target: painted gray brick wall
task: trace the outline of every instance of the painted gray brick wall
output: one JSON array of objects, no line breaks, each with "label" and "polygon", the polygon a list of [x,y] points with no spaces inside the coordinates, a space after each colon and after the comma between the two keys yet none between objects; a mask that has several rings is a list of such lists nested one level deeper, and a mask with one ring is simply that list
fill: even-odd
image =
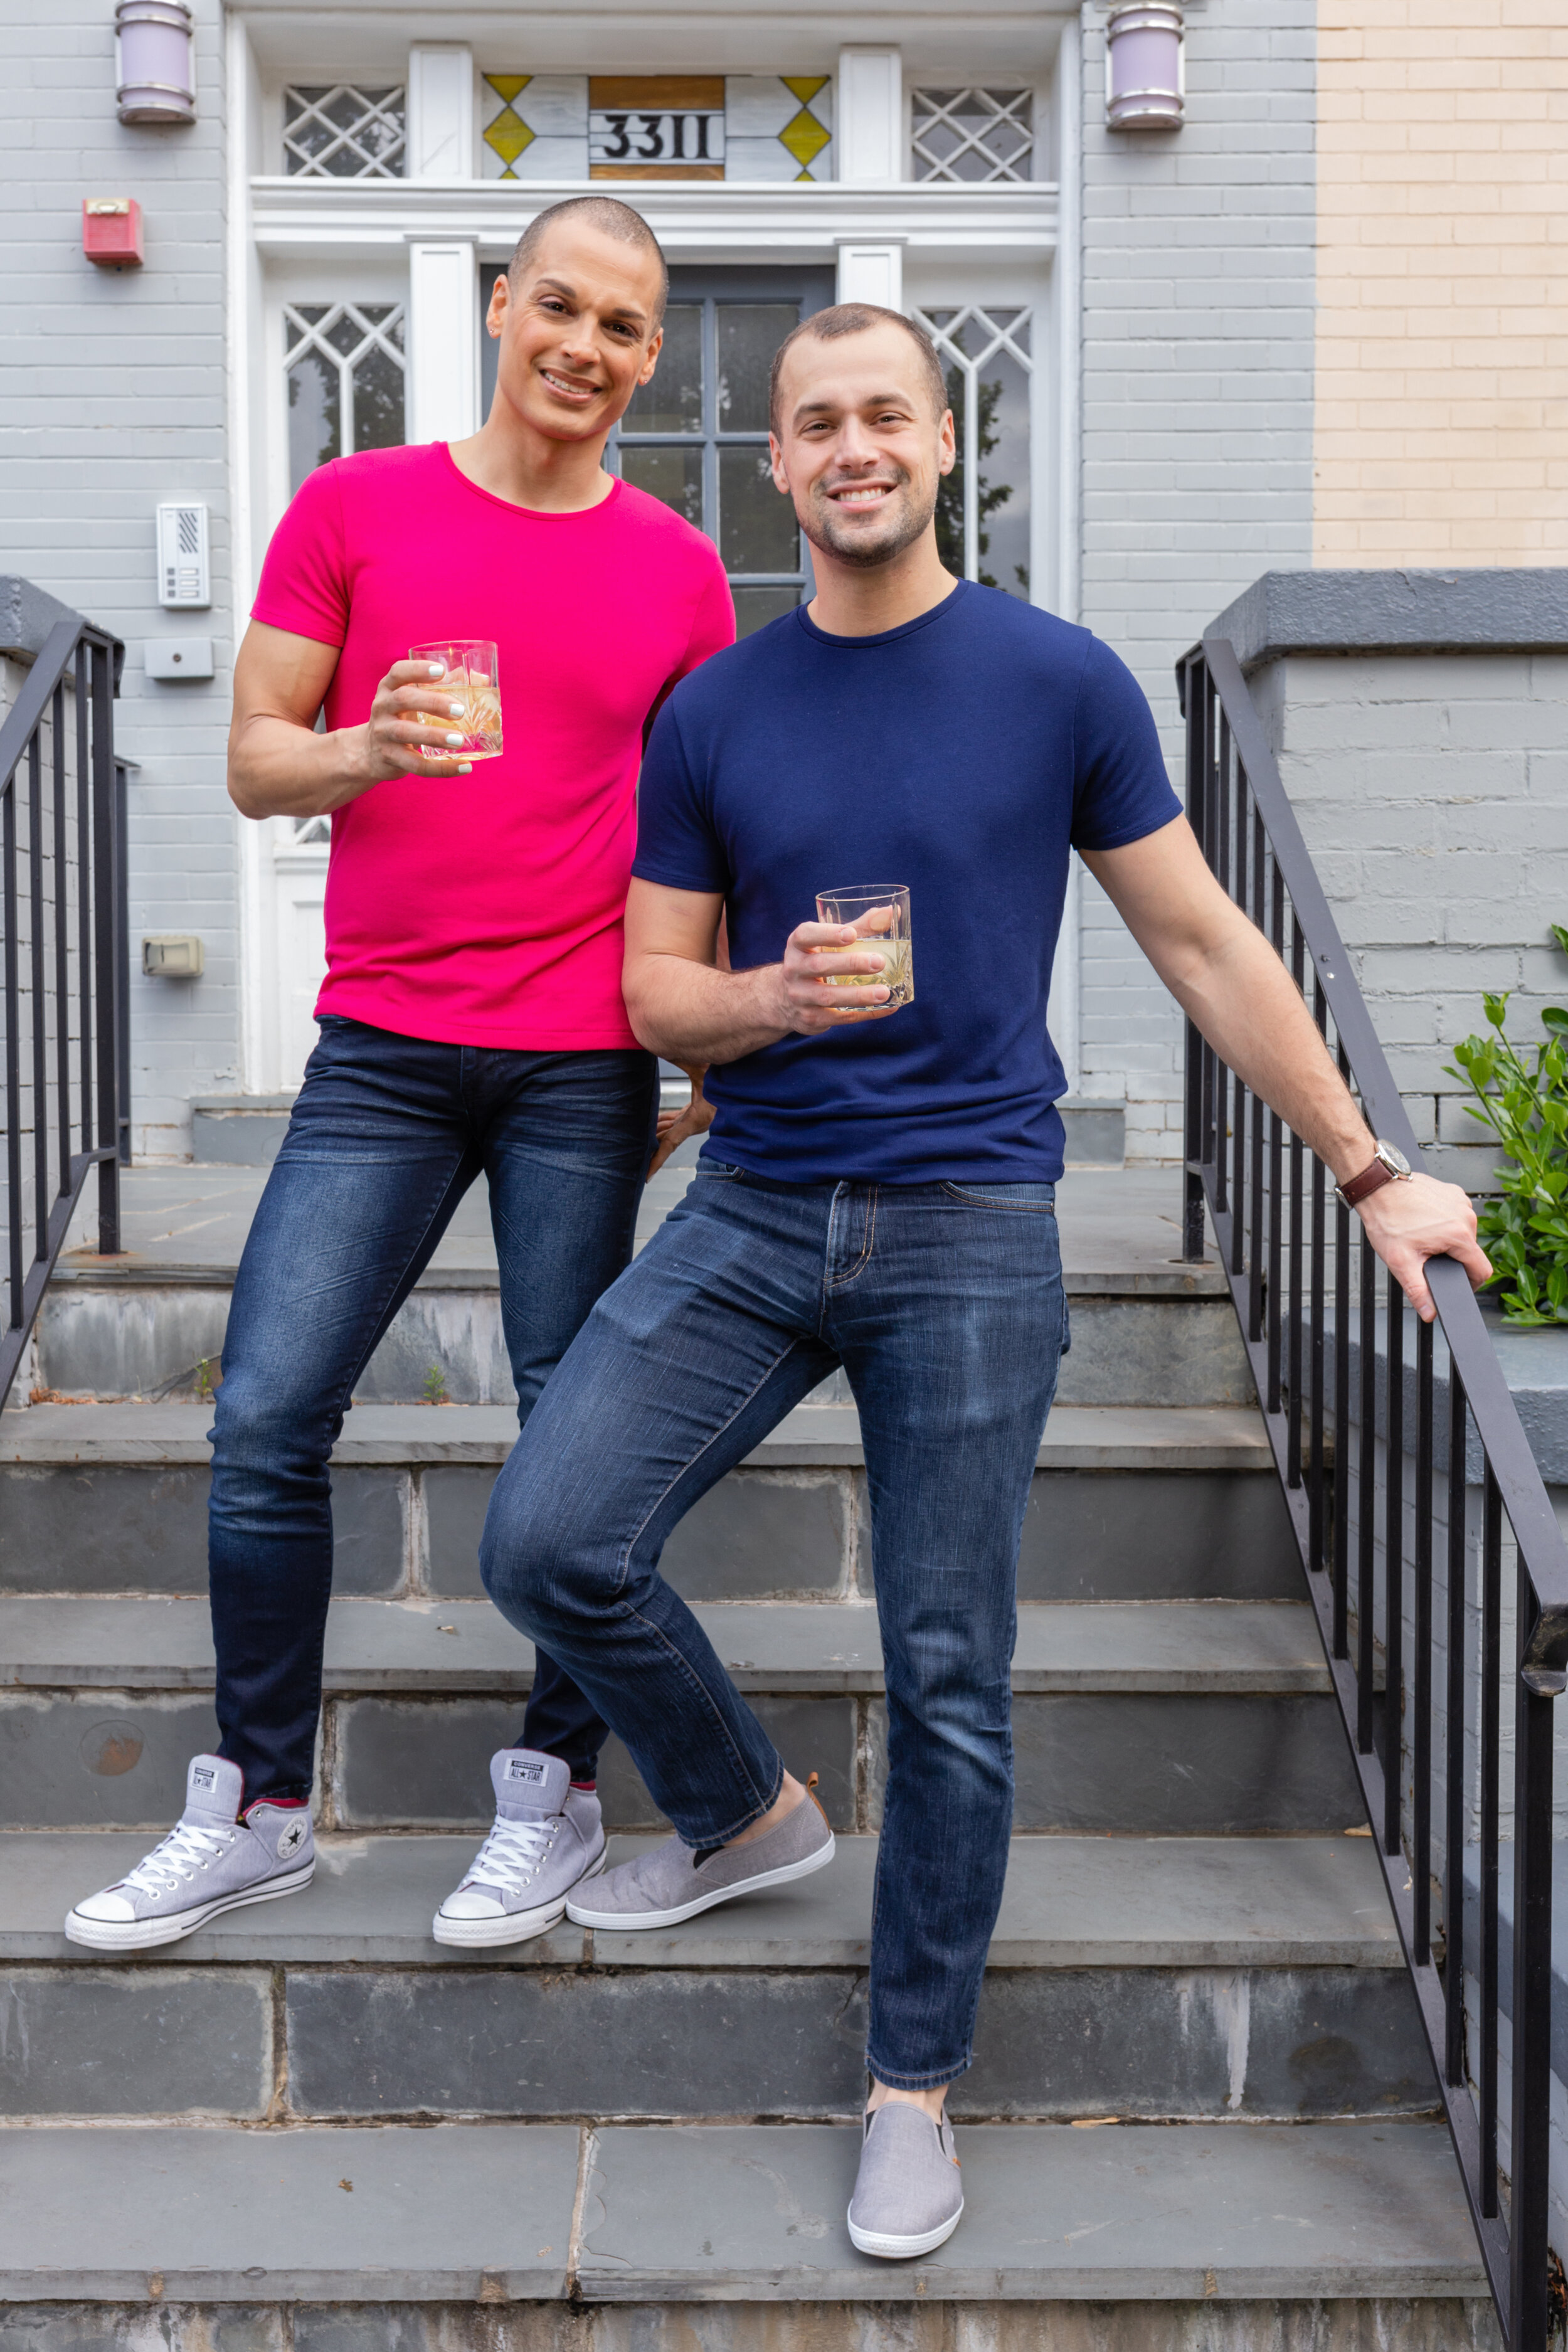
[{"label": "painted gray brick wall", "polygon": [[[1150,697],[1178,785],[1181,745],[1172,665],[1217,610],[1269,567],[1310,565],[1315,189],[1315,7],[1312,0],[1210,0],[1187,10],[1185,123],[1178,133],[1110,133],[1104,124],[1104,8],[1086,7],[1083,41],[1082,555],[1081,619],[1127,660]],[[1182,1036],[1178,1015],[1101,892],[1085,876],[1082,941],[1082,1092],[1089,1097],[1126,1090],[1129,1159],[1179,1157]]]},{"label": "painted gray brick wall", "polygon": [[[0,475],[0,540],[5,569],[28,578],[124,637],[128,652],[116,732],[123,751],[141,765],[130,783],[130,928],[133,967],[143,931],[197,931],[206,942],[206,976],[184,985],[132,978],[132,1108],[137,1152],[189,1150],[189,1097],[238,1082],[236,833],[222,774],[232,645],[226,426],[223,22],[218,0],[195,0],[199,121],[180,129],[121,126],[116,118],[112,6],[104,0],[58,0],[58,5],[10,13],[0,89],[0,181],[8,232],[0,249],[0,301],[9,326],[7,366],[0,379],[0,433],[8,462]],[[204,499],[211,509],[214,605],[209,613],[163,613],[156,602],[154,507],[172,498]],[[89,265],[79,249],[82,198],[134,195],[145,214],[147,266],[117,273]],[[147,639],[211,632],[219,672],[211,685],[163,686],[145,677]]]},{"label": "painted gray brick wall", "polygon": [[1465,1087],[1444,1073],[1458,1039],[1486,1029],[1481,992],[1513,990],[1509,1029],[1523,1044],[1541,1036],[1541,1006],[1568,1001],[1568,961],[1550,940],[1550,923],[1568,923],[1568,646],[1563,651],[1290,655],[1262,665],[1249,680],[1303,831],[1414,1126],[1436,1171],[1485,1192],[1500,1155],[1462,1108]]}]

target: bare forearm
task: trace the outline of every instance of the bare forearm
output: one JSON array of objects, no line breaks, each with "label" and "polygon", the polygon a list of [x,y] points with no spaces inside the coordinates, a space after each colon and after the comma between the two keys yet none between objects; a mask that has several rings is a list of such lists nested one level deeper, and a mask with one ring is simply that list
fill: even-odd
[{"label": "bare forearm", "polygon": [[1187,971],[1166,975],[1173,992],[1225,1063],[1300,1136],[1342,1182],[1367,1167],[1374,1141],[1284,965],[1260,933],[1239,917],[1234,928]]},{"label": "bare forearm", "polygon": [[781,966],[770,966],[739,973],[719,970],[677,955],[650,954],[640,958],[638,972],[626,992],[628,1013],[635,1034],[647,1050],[681,1064],[726,1065],[775,1042],[790,1028],[779,1001]]},{"label": "bare forearm", "polygon": [[243,814],[257,819],[276,815],[301,817],[330,812],[358,796],[377,781],[366,761],[364,727],[319,733],[279,716],[257,715],[237,723],[230,736],[227,790]]}]

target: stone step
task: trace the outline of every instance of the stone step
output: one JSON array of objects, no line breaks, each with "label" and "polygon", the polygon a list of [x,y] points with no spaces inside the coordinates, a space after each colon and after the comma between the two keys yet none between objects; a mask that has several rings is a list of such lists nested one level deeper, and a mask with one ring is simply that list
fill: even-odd
[{"label": "stone step", "polygon": [[[1062,1408],[1050,1416],[1023,1530],[1018,1584],[1023,1600],[1295,1599],[1301,1591],[1299,1562],[1259,1418],[1244,1408]],[[190,1403],[47,1405],[0,1414],[0,1591],[205,1591],[210,1409]],[[689,1599],[715,1601],[869,1595],[871,1547],[858,1418],[852,1406],[804,1406],[703,1498],[676,1530],[664,1554],[667,1571]],[[348,1594],[479,1596],[479,1537],[497,1471],[516,1438],[515,1418],[506,1407],[356,1407],[333,1456],[336,1590]]]},{"label": "stone step", "polygon": [[[1027,1831],[1231,1834],[1340,1831],[1363,1820],[1363,1802],[1305,1604],[1149,1603],[1021,1609],[1014,1718],[1017,1827]],[[188,1756],[216,1742],[206,1608],[198,1601],[68,1599],[0,1601],[0,1654],[8,1687],[0,1697],[0,1827],[159,1827],[176,1812]],[[479,1828],[489,1818],[489,1755],[519,1738],[531,1654],[485,1604],[341,1601],[332,1603],[318,1801],[328,1828]],[[704,1605],[703,1620],[793,1771],[818,1771],[824,1805],[836,1828],[870,1830],[879,1822],[886,1731],[874,1608],[851,1601],[838,1605]],[[624,1748],[612,1740],[600,1765],[606,1821],[617,1830],[656,1826],[659,1818]]]},{"label": "stone step", "polygon": [[[659,1936],[588,1934],[569,1927],[506,1953],[458,1954],[430,1939],[429,1917],[472,1857],[472,1842],[437,1837],[325,1842],[313,1887],[289,1902],[232,1915],[202,1937],[124,1962],[67,1944],[58,1927],[68,1905],[140,1858],[142,1841],[83,1836],[0,1840],[0,1931],[14,2029],[0,2046],[0,2116],[215,2114],[253,2122],[418,2115],[849,2117],[861,2096],[875,1840],[846,1838],[833,1865],[798,1888],[744,1899]],[[977,2063],[954,2091],[954,2115],[992,2119],[1276,2117],[1432,2113],[1437,2095],[1373,1853],[1352,1840],[1100,1841],[1017,1838],[977,2021]],[[617,1839],[612,1858],[626,1859],[640,1842]]]},{"label": "stone step", "polygon": [[[1016,2304],[1284,2300],[1331,2305],[1313,2344],[1333,2352],[1373,2340],[1357,2301],[1416,2299],[1406,2344],[1483,2347],[1498,2339],[1469,2328],[1466,2308],[1486,2284],[1446,2129],[1421,2122],[1370,2125],[1139,2126],[967,2126],[958,2135],[968,2210],[948,2245],[917,2263],[889,2265],[853,2252],[844,2225],[859,2138],[853,2126],[469,2126],[261,2130],[135,2126],[0,2131],[0,2297],[37,2307],[35,2352],[62,2352],[85,2341],[70,2301],[154,2307],[159,2344],[195,2352],[178,2305],[249,2306],[266,2352],[283,2339],[258,2331],[281,2306],[345,2305],[341,2313],[289,2310],[294,2352],[396,2343],[413,2352],[456,2341],[439,2314],[384,2308],[418,2305],[651,2305],[636,2340],[654,2352],[692,2342],[691,2305],[767,2305],[731,2344],[795,2346],[823,2305],[978,2303],[987,2314]],[[1418,2338],[1419,2305],[1452,2298]],[[1226,2352],[1265,2337],[1226,2335]]]},{"label": "stone step", "polygon": [[[123,1179],[125,1256],[108,1265],[84,1245],[88,1229],[81,1219],[40,1309],[30,1387],[47,1392],[98,1398],[205,1394],[218,1376],[234,1276],[264,1177],[260,1170],[227,1168],[132,1169]],[[1218,1265],[1190,1265],[1179,1260],[1179,1177],[1173,1171],[1103,1168],[1069,1175],[1058,1189],[1065,1283],[1072,1314],[1072,1347],[1062,1366],[1059,1393],[1064,1404],[1252,1403],[1255,1391]],[[464,1199],[434,1259],[360,1379],[357,1394],[365,1402],[418,1402],[435,1394],[460,1403],[515,1402],[500,1322],[497,1268],[482,1185]],[[696,1148],[689,1146],[647,1187],[637,1225],[640,1247],[690,1183]],[[839,1375],[826,1393],[840,1402],[849,1393]],[[258,1114],[234,1113],[233,1128],[252,1126]]]}]

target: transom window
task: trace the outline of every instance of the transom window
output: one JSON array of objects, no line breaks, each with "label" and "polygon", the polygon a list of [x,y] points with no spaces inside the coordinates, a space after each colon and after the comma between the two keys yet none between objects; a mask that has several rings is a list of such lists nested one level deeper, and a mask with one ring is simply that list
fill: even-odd
[{"label": "transom window", "polygon": [[662,500],[714,539],[731,585],[741,636],[797,605],[812,587],[806,556],[791,504],[773,485],[768,449],[767,391],[773,353],[800,319],[832,301],[831,272],[747,269],[675,272],[659,362],[652,382],[636,395],[616,431],[614,458],[624,478]]},{"label": "transom window", "polygon": [[294,303],[283,307],[291,495],[318,466],[358,450],[399,446],[405,441],[405,311],[402,303],[342,302]]},{"label": "transom window", "polygon": [[365,87],[342,85],[285,88],[283,94],[283,142],[287,174],[343,178],[396,178],[405,175],[405,91],[403,86]]},{"label": "transom window", "polygon": [[1029,181],[1033,177],[1034,91],[1027,89],[968,88],[917,89],[911,94],[912,179],[921,182],[941,181],[975,183]]}]

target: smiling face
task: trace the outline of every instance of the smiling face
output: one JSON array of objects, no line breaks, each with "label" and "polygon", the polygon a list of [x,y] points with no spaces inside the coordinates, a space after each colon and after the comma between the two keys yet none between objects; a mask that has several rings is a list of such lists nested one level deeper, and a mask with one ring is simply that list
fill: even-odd
[{"label": "smiling face", "polygon": [[934,414],[927,369],[911,337],[891,323],[825,341],[805,333],[785,352],[779,383],[778,431],[772,442],[774,480],[793,499],[800,525],[815,548],[852,566],[871,567],[891,562],[931,529],[940,480],[955,464],[952,413]]},{"label": "smiling face", "polygon": [[513,283],[500,277],[490,299],[486,326],[499,340],[497,394],[523,423],[552,440],[579,442],[605,436],[653,372],[663,336],[657,321],[663,281],[657,257],[570,217],[550,226]]}]

